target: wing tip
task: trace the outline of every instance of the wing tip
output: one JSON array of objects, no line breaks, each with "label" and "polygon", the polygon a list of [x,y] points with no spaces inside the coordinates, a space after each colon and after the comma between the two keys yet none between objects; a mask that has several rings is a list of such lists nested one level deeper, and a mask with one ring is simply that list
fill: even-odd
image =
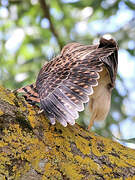
[{"label": "wing tip", "polygon": [[60,123],[63,127],[67,127],[67,121],[63,120],[58,122],[60,122]]}]

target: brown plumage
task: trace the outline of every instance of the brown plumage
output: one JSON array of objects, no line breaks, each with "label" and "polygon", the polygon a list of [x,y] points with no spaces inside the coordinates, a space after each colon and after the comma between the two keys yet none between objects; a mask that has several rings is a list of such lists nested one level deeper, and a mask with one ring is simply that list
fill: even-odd
[{"label": "brown plumage", "polygon": [[91,116],[91,121],[89,126],[89,130],[95,120],[104,120],[109,112],[110,106],[111,96],[111,92],[114,86],[117,72],[118,58],[117,59],[118,50],[116,42],[112,39],[107,40],[101,37],[99,45],[84,45],[77,43],[71,43],[65,46],[62,50],[60,54],[51,61],[43,66],[39,73],[35,84],[30,85],[25,87],[18,90],[18,92],[24,92],[25,99],[31,104],[40,103],[41,107],[44,111],[46,116],[49,118],[51,123],[55,124],[56,120],[60,122],[63,126],[67,126],[67,123],[74,125],[75,121],[78,117],[78,112],[84,110],[84,103],[86,103],[90,100],[89,104]]}]

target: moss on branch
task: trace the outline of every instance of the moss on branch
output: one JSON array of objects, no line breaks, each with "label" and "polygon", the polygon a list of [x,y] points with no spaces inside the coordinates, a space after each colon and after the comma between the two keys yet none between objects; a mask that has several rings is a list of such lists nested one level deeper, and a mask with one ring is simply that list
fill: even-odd
[{"label": "moss on branch", "polygon": [[135,151],[129,148],[123,146],[118,143],[106,138],[98,136],[83,129],[79,125],[71,126],[65,128],[58,124],[54,126],[50,125],[49,121],[45,118],[44,114],[38,114],[39,109],[26,103],[24,99],[19,97],[10,91],[0,87],[0,179],[17,179],[21,180],[28,179],[53,179],[69,179],[73,180],[88,179],[130,179],[135,178]]}]

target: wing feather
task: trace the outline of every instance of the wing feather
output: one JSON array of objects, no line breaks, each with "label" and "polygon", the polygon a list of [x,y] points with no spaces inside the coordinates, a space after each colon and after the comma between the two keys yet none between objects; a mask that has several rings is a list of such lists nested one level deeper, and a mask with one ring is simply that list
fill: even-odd
[{"label": "wing feather", "polygon": [[45,113],[50,120],[53,125],[57,119],[64,127],[68,123],[72,125],[75,123],[75,119],[78,118],[78,111],[82,111],[84,108],[84,103],[89,102],[89,97],[93,92],[93,87],[98,85],[98,79],[100,78],[99,74],[102,70],[104,65],[106,66],[109,72],[112,79],[116,70],[117,62],[117,49],[116,45],[114,46],[109,46],[105,43],[100,42],[102,45],[85,46],[78,43],[72,43],[65,46],[62,50],[61,54],[55,58],[50,62],[46,65],[44,65],[39,74],[36,83],[36,88],[38,92],[40,98],[41,106],[44,109]]}]

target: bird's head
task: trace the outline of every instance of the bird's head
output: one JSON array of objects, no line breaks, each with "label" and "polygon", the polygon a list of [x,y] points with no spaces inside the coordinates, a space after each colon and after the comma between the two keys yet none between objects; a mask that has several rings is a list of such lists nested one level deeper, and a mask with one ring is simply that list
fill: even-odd
[{"label": "bird's head", "polygon": [[99,48],[106,47],[111,47],[109,48],[118,47],[115,39],[109,34],[107,34],[103,35],[100,39]]}]

